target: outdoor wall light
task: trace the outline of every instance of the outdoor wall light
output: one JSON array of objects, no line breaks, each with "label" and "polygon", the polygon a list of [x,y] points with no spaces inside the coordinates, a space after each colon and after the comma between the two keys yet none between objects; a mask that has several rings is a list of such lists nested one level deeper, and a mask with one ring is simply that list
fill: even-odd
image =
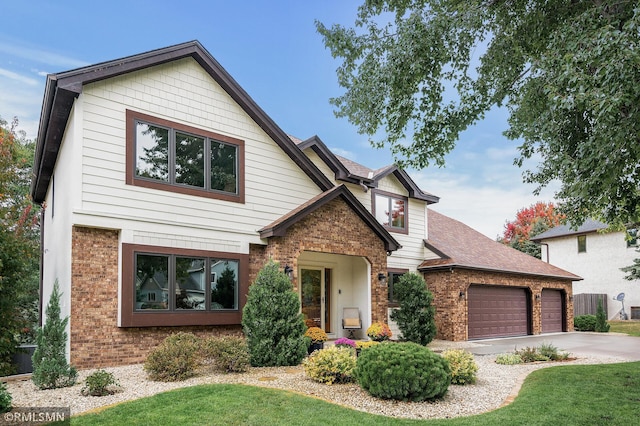
[{"label": "outdoor wall light", "polygon": [[541,295],[540,294],[536,294],[535,296],[535,300],[538,301],[541,299]]},{"label": "outdoor wall light", "polygon": [[464,300],[466,298],[466,294],[465,291],[461,291],[460,290],[459,295],[460,300]]},{"label": "outdoor wall light", "polygon": [[288,265],[286,265],[284,269],[284,273],[288,276],[290,280],[293,278],[293,268],[292,268]]},{"label": "outdoor wall light", "polygon": [[383,273],[379,273],[378,275],[378,279],[380,283],[382,286],[386,285],[387,279],[387,275]]}]

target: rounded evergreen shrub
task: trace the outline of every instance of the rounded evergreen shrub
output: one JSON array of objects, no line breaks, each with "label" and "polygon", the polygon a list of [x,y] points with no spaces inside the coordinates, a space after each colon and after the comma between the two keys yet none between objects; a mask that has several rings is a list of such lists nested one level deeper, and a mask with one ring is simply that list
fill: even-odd
[{"label": "rounded evergreen shrub", "polygon": [[478,369],[478,366],[472,354],[464,350],[458,349],[451,349],[443,352],[442,357],[448,361],[451,370],[452,378],[451,383],[461,385],[475,383]]},{"label": "rounded evergreen shrub", "polygon": [[339,383],[345,383],[353,381],[353,375],[356,365],[356,360],[353,348],[332,346],[326,349],[316,351],[303,361],[305,372],[309,377],[315,381],[328,384]]},{"label": "rounded evergreen shrub", "polygon": [[84,386],[81,392],[82,395],[99,396],[103,396],[110,395],[116,392],[120,387],[119,383],[112,373],[108,372],[103,369],[99,369],[86,377]]},{"label": "rounded evergreen shrub", "polygon": [[360,386],[374,397],[407,401],[421,401],[440,398],[444,396],[451,382],[451,372],[447,361],[439,355],[425,347],[411,342],[403,343],[385,343],[373,346],[361,352],[357,360],[355,375]]},{"label": "rounded evergreen shrub", "polygon": [[580,315],[574,317],[574,328],[578,331],[595,331],[596,325],[596,315]]},{"label": "rounded evergreen shrub", "polygon": [[205,359],[209,360],[215,370],[225,372],[244,372],[248,370],[250,366],[250,356],[246,340],[242,337],[236,336],[216,336],[206,339],[202,345],[202,354]]},{"label": "rounded evergreen shrub", "polygon": [[199,339],[192,333],[179,332],[168,337],[149,354],[144,364],[144,369],[148,374],[150,379],[156,381],[181,381],[193,376],[200,361],[200,346]]}]

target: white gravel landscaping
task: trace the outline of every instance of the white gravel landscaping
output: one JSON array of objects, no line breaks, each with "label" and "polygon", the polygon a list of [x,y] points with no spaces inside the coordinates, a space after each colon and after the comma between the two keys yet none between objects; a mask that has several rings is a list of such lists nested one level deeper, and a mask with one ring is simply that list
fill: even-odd
[{"label": "white gravel landscaping", "polygon": [[[14,407],[70,407],[72,415],[178,388],[202,384],[225,383],[239,383],[288,390],[322,399],[361,411],[393,417],[424,419],[429,418],[447,418],[477,414],[498,408],[513,398],[527,374],[535,370],[561,363],[545,363],[513,365],[499,365],[494,362],[495,355],[475,356],[479,368],[477,384],[463,386],[451,385],[444,399],[432,402],[409,403],[376,399],[370,396],[355,384],[326,385],[314,382],[306,377],[301,366],[293,367],[251,368],[249,372],[240,374],[227,374],[207,373],[182,382],[170,383],[148,381],[141,364],[104,369],[114,374],[121,386],[121,391],[113,395],[101,397],[82,396],[81,391],[85,377],[95,370],[84,370],[80,372],[77,384],[68,388],[49,390],[38,390],[30,380],[8,382],[8,389],[12,396]],[[615,358],[579,358],[562,364],[590,364],[622,362]],[[467,342],[455,344],[451,342],[436,341],[428,346],[436,351],[452,347],[468,347],[474,343]]]}]

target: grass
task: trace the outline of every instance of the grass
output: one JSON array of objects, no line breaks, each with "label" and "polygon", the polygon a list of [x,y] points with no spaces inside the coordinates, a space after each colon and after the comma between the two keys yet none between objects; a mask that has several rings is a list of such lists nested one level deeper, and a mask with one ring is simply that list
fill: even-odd
[{"label": "grass", "polygon": [[527,377],[519,395],[512,404],[485,414],[446,420],[426,420],[422,421],[390,418],[356,411],[320,400],[285,391],[234,384],[202,385],[175,390],[108,408],[101,412],[74,417],[71,421],[72,426],[125,424],[132,425],[160,424],[164,426],[175,425],[354,425],[413,425],[418,424],[455,426],[466,425],[545,425],[560,424],[564,426],[579,425],[634,425],[640,417],[640,362],[618,364],[559,366],[535,371]]},{"label": "grass", "polygon": [[640,337],[640,321],[637,320],[619,321],[620,320],[612,321],[611,320],[607,322],[610,324],[610,332],[615,332],[628,334],[628,335]]}]

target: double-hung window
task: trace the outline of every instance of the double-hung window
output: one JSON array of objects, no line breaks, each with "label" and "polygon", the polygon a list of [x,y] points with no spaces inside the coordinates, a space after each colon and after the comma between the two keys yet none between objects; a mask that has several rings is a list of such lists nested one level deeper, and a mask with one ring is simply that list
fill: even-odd
[{"label": "double-hung window", "polygon": [[238,202],[244,202],[243,162],[244,156],[244,145],[243,141],[127,110],[127,183],[134,185]]},{"label": "double-hung window", "polygon": [[373,214],[379,222],[389,230],[399,232],[408,233],[408,198],[401,196],[380,191],[372,191],[373,195]]}]

